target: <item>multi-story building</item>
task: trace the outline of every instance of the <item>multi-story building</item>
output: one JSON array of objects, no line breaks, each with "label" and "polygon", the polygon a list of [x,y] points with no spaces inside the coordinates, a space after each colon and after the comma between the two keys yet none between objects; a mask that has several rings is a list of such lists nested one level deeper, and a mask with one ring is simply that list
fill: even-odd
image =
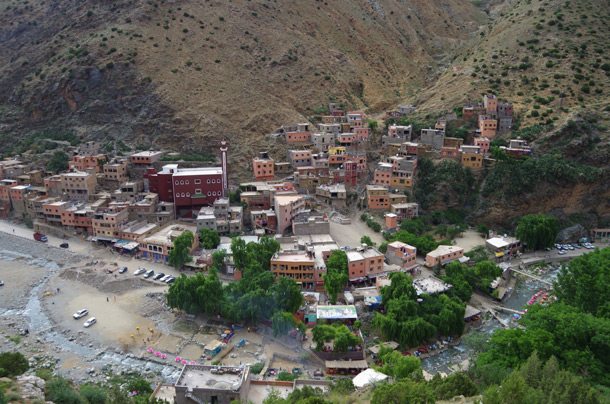
[{"label": "multi-story building", "polygon": [[162,171],[156,172],[154,168],[149,168],[145,176],[148,181],[149,191],[158,194],[161,201],[174,203],[177,211],[184,210],[213,204],[216,199],[224,197],[226,190],[225,184],[223,184],[223,169],[219,167],[185,168],[178,168],[178,164],[170,164],[163,166]]},{"label": "multi-story building", "polygon": [[362,281],[376,277],[384,272],[384,255],[374,248],[372,247],[364,247],[351,251],[347,251],[348,267],[348,275],[350,282],[357,282]]},{"label": "multi-story building", "polygon": [[374,176],[373,181],[374,184],[379,185],[390,186],[391,179],[393,170],[393,166],[392,163],[384,162],[379,162],[374,172]]},{"label": "multi-story building", "polygon": [[94,235],[99,239],[109,240],[120,238],[120,229],[128,222],[129,214],[128,209],[123,209],[119,210],[110,210],[97,212],[93,213],[92,222],[92,227]]},{"label": "multi-story building", "polygon": [[242,226],[243,206],[230,206],[228,198],[222,198],[215,201],[213,207],[202,207],[197,216],[197,229],[199,232],[202,228],[206,228],[214,230],[221,234],[240,234],[242,231]]},{"label": "multi-story building", "polygon": [[395,241],[388,244],[387,249],[385,256],[390,264],[398,265],[402,268],[408,270],[412,269],[417,266],[416,259],[416,248],[405,243],[399,241]]},{"label": "multi-story building", "polygon": [[491,142],[489,138],[483,137],[475,137],[474,140],[474,145],[479,147],[480,149],[481,154],[486,155],[489,153],[490,149],[490,144]]},{"label": "multi-story building", "polygon": [[480,146],[462,146],[460,150],[462,153],[461,162],[463,166],[469,168],[474,169],[478,169],[482,168],[483,162],[483,155],[480,151]]},{"label": "multi-story building", "polygon": [[440,151],[444,144],[445,132],[444,130],[430,129],[422,129],[421,131],[420,142],[421,144],[429,147],[434,150]]},{"label": "multi-story building", "polygon": [[321,133],[315,133],[311,135],[311,142],[313,146],[319,151],[327,151],[329,147],[334,146],[336,137],[336,134],[332,133],[327,133],[323,132]]},{"label": "multi-story building", "polygon": [[277,227],[277,218],[274,210],[270,209],[265,210],[257,210],[251,211],[250,216],[250,222],[255,232],[255,233],[268,234],[275,234]]},{"label": "multi-story building", "polygon": [[154,164],[160,162],[163,152],[159,151],[145,151],[139,152],[131,155],[130,160],[131,164],[136,165],[144,165],[149,166]]},{"label": "multi-story building", "polygon": [[79,171],[75,172],[70,172],[61,174],[61,196],[69,199],[75,201],[87,202],[95,193],[97,183],[97,179],[95,174]]},{"label": "multi-story building", "polygon": [[390,144],[401,144],[405,142],[410,142],[412,138],[412,125],[405,126],[401,125],[391,125],[388,127],[388,131],[387,135],[382,136],[382,144],[384,147]]},{"label": "multi-story building", "polygon": [[425,265],[430,268],[439,265],[445,265],[450,262],[457,260],[463,257],[464,249],[460,247],[456,246],[451,246],[441,245],[434,250],[430,252],[426,255],[425,261]]},{"label": "multi-story building", "polygon": [[298,123],[300,124],[293,125],[289,127],[284,128],[286,140],[287,144],[298,144],[309,143],[311,134],[312,125],[308,123]]},{"label": "multi-story building", "polygon": [[140,241],[139,254],[142,258],[147,259],[151,261],[167,263],[169,259],[169,254],[173,246],[175,239],[184,233],[188,231],[193,234],[193,242],[189,249],[189,254],[199,247],[199,239],[196,226],[182,223],[174,223],[162,228],[149,236],[144,238]]},{"label": "multi-story building", "polygon": [[320,133],[324,133],[328,134],[337,135],[341,132],[341,124],[339,123],[322,123],[317,125]]},{"label": "multi-story building", "polygon": [[326,234],[330,234],[330,223],[327,215],[314,215],[305,212],[295,217],[292,223],[292,231],[294,235],[303,235]]},{"label": "multi-story building", "polygon": [[497,98],[495,95],[491,94],[486,94],[483,98],[483,104],[487,114],[494,115],[498,114],[497,113],[498,107],[498,103]]},{"label": "multi-story building", "polygon": [[354,128],[366,126],[366,115],[361,111],[349,111],[346,115],[347,119],[347,123],[349,124],[352,129]]},{"label": "multi-story building", "polygon": [[26,213],[26,194],[31,187],[30,185],[13,185],[8,189],[11,204],[12,208],[16,215],[20,217]]},{"label": "multi-story building", "polygon": [[104,179],[110,182],[119,183],[127,182],[129,178],[127,168],[128,170],[128,164],[126,159],[121,161],[114,161],[104,164],[103,169]]},{"label": "multi-story building", "polygon": [[73,171],[80,171],[92,173],[96,174],[101,172],[104,164],[107,160],[106,156],[102,154],[98,154],[94,155],[77,155],[73,156],[69,162],[69,169]]},{"label": "multi-story building", "polygon": [[378,185],[366,185],[367,199],[367,203],[368,209],[373,210],[388,210],[390,206],[390,201],[388,188],[384,186]]},{"label": "multi-story building", "polygon": [[275,278],[286,277],[292,279],[304,289],[314,289],[317,281],[322,280],[322,274],[318,273],[315,268],[315,260],[312,252],[278,252],[270,259],[270,268]]},{"label": "multi-story building", "polygon": [[20,160],[14,159],[6,159],[0,161],[0,179],[16,179],[20,175],[24,174],[26,167]]},{"label": "multi-story building", "polygon": [[272,180],[275,174],[275,163],[273,159],[269,157],[268,152],[261,152],[259,156],[253,159],[253,170],[254,176],[257,181]]},{"label": "multi-story building", "polygon": [[496,136],[498,122],[496,118],[490,115],[479,115],[478,124],[480,136],[486,137],[492,139]]},{"label": "multi-story building", "polygon": [[61,211],[61,225],[66,228],[85,234],[93,234],[93,224],[92,224],[94,212],[91,208],[85,205],[81,205],[77,206],[74,205],[67,207]]},{"label": "multi-story building", "polygon": [[51,197],[62,197],[62,187],[63,183],[61,175],[54,175],[49,177],[44,178],[44,186],[47,191],[47,195]]},{"label": "multi-story building", "polygon": [[390,205],[390,211],[397,216],[398,220],[410,219],[414,218],[418,216],[418,203],[399,203]]},{"label": "multi-story building", "polygon": [[249,366],[230,367],[226,366],[192,365],[186,364],[182,370],[174,386],[175,391],[175,395],[171,401],[177,404],[206,403],[227,404],[234,402],[247,402],[249,397],[250,381],[250,370]]},{"label": "multi-story building", "polygon": [[288,159],[294,168],[312,166],[312,154],[311,150],[289,150],[288,155]]},{"label": "multi-story building", "polygon": [[276,195],[275,198],[274,205],[277,218],[277,234],[282,234],[287,228],[291,227],[293,218],[306,210],[305,197],[301,195]]},{"label": "multi-story building", "polygon": [[339,184],[325,185],[321,185],[316,188],[316,197],[321,200],[325,203],[335,208],[342,208],[346,206],[347,198],[347,193],[345,185],[341,183]]},{"label": "multi-story building", "polygon": [[48,224],[62,225],[62,220],[63,212],[70,206],[70,202],[60,201],[51,201],[53,202],[44,203],[42,207],[45,220]]},{"label": "multi-story building", "polygon": [[150,236],[154,232],[159,228],[155,223],[149,223],[146,221],[133,221],[123,225],[119,227],[118,237],[124,240],[139,241],[146,237]]}]

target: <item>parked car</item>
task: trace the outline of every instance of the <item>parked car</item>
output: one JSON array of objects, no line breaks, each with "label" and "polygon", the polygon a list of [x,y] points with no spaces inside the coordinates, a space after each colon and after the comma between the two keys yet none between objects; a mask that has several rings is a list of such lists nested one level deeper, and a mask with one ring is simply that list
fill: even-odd
[{"label": "parked car", "polygon": [[97,322],[96,318],[95,317],[91,317],[85,321],[83,325],[86,328],[88,328]]},{"label": "parked car", "polygon": [[146,272],[146,269],[144,268],[138,268],[135,272],[134,270],[134,275],[137,276],[142,274]]},{"label": "parked car", "polygon": [[171,283],[175,282],[176,277],[175,279],[175,277],[171,277],[170,279],[165,282],[168,284],[173,284]]},{"label": "parked car", "polygon": [[172,277],[169,274],[164,276],[160,279],[158,279],[162,282],[165,282]]},{"label": "parked car", "polygon": [[47,242],[48,241],[48,237],[42,233],[38,232],[35,232],[33,235],[34,239],[37,241],[43,242]]},{"label": "parked car", "polygon": [[72,315],[74,319],[79,319],[85,316],[89,313],[88,309],[81,309]]},{"label": "parked car", "polygon": [[152,270],[150,270],[145,273],[144,278],[149,278],[154,275],[154,271]]},{"label": "parked car", "polygon": [[324,375],[324,374],[320,369],[316,369],[313,374],[314,374],[315,377],[323,377]]},{"label": "parked car", "polygon": [[0,282],[0,286],[4,286],[4,283],[1,279]]},{"label": "parked car", "polygon": [[69,244],[66,242],[62,243],[60,245],[61,248],[67,248],[65,249],[69,248]]},{"label": "parked car", "polygon": [[153,280],[159,280],[165,276],[165,274],[163,273],[160,273],[156,274],[153,278]]},{"label": "parked car", "polygon": [[566,253],[566,251],[562,250],[558,251],[558,254],[561,255],[565,255]]},{"label": "parked car", "polygon": [[118,272],[121,274],[125,273],[125,271],[126,273],[128,269],[127,267],[123,267],[121,268],[120,268]]}]

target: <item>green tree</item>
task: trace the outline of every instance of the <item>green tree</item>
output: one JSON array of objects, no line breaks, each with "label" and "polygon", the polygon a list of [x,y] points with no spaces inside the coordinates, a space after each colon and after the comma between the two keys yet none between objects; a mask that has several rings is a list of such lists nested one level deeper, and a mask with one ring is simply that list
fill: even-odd
[{"label": "green tree", "polygon": [[278,311],[271,317],[273,334],[274,336],[285,335],[291,330],[295,328],[296,323],[292,314],[288,312],[282,312]]},{"label": "green tree", "polygon": [[242,238],[238,237],[234,237],[231,241],[231,250],[232,254],[233,262],[238,270],[243,270],[246,266],[248,258],[246,243]]},{"label": "green tree", "polygon": [[370,119],[368,121],[368,128],[373,132],[375,132],[378,128],[378,121]]},{"label": "green tree", "polygon": [[537,250],[552,246],[555,241],[559,228],[557,220],[551,216],[543,214],[533,214],[524,216],[520,219],[516,229],[516,236],[526,245],[528,249]]},{"label": "green tree", "polygon": [[379,369],[379,371],[395,379],[395,380],[408,379],[419,380],[422,376],[421,362],[419,358],[412,356],[403,356],[399,351],[391,351],[379,356],[383,364]]},{"label": "green tree", "polygon": [[47,164],[47,170],[54,173],[58,173],[64,171],[68,169],[69,156],[65,152],[61,151],[55,151],[52,156],[49,160]]},{"label": "green tree", "polygon": [[371,400],[371,404],[402,404],[406,403],[419,404],[426,404],[435,402],[434,392],[432,390],[426,383],[417,383],[407,379],[394,383],[387,383],[381,384],[375,387]]},{"label": "green tree", "polygon": [[220,236],[217,231],[210,229],[204,228],[200,230],[199,238],[204,249],[215,249],[220,243]]},{"label": "green tree", "polygon": [[169,254],[169,263],[176,268],[181,268],[183,265],[191,260],[191,257],[189,256],[190,250],[194,240],[194,236],[192,232],[186,231],[179,235],[173,242],[173,246]]},{"label": "green tree", "polygon": [[477,387],[471,378],[464,372],[454,372],[445,378],[441,378],[437,373],[430,383],[430,386],[434,392],[437,400],[447,400],[460,395],[467,397],[475,396],[478,392]]},{"label": "green tree", "polygon": [[212,266],[218,271],[222,271],[224,267],[225,260],[227,255],[225,251],[226,250],[220,250],[214,251],[212,254]]},{"label": "green tree", "polygon": [[348,279],[348,267],[347,254],[341,250],[333,250],[326,262],[327,272],[324,276],[324,285],[330,300],[332,304],[336,303],[337,296],[343,289],[347,283]]},{"label": "green tree", "polygon": [[365,235],[361,237],[360,242],[361,244],[365,244],[368,246],[375,246],[375,244],[370,237]]},{"label": "green tree", "polygon": [[303,303],[303,295],[301,294],[301,290],[294,280],[282,276],[272,287],[271,289],[277,309],[283,311],[290,313],[295,313],[300,308]]},{"label": "green tree", "polygon": [[578,308],[583,311],[602,317],[610,318],[610,248],[605,248],[581,256],[574,259],[566,266],[563,267],[554,285],[553,289],[557,297],[563,302],[567,304]]},{"label": "green tree", "polygon": [[12,377],[17,376],[22,374],[29,369],[29,363],[27,359],[19,352],[2,352],[0,355],[0,377]]}]

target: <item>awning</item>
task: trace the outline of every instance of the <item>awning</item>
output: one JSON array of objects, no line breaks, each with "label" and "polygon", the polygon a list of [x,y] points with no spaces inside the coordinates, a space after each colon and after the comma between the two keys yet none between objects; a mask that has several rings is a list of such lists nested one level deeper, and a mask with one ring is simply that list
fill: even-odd
[{"label": "awning", "polygon": [[127,251],[132,251],[138,248],[139,247],[139,243],[135,242],[120,242],[125,240],[119,240],[121,241],[115,243],[114,246],[116,248],[120,248]]},{"label": "awning", "polygon": [[118,240],[114,238],[101,237],[97,236],[94,240],[91,241],[96,241],[109,242],[116,243]]},{"label": "awning", "polygon": [[504,256],[505,255],[504,252],[496,252],[495,254],[496,258],[499,258]]}]

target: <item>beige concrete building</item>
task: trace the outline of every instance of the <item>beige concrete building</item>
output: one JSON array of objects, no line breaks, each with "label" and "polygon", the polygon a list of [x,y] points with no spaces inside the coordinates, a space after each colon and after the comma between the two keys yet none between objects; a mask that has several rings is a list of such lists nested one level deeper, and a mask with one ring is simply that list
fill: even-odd
[{"label": "beige concrete building", "polygon": [[285,277],[292,279],[304,289],[314,289],[317,281],[322,281],[322,274],[316,272],[315,265],[315,260],[313,254],[309,252],[293,251],[291,252],[284,252],[276,253],[272,258],[270,262],[270,269],[276,278]]},{"label": "beige concrete building", "polygon": [[197,228],[193,225],[182,223],[175,223],[167,226],[146,237],[140,241],[140,255],[142,258],[157,262],[167,263],[169,258],[169,253],[173,247],[173,243],[175,239],[186,231],[190,231],[194,235],[193,242],[189,251],[190,253],[199,247],[199,237],[197,237]]},{"label": "beige concrete building", "polygon": [[464,253],[464,249],[460,247],[456,246],[449,246],[441,245],[434,250],[427,254],[425,260],[425,266],[429,267],[433,267],[437,265],[444,265],[448,263],[453,261],[458,260],[462,257]]},{"label": "beige concrete building", "polygon": [[90,200],[95,193],[97,182],[96,175],[86,172],[78,171],[76,172],[72,172],[61,174],[61,196],[70,200],[86,202]]},{"label": "beige concrete building", "polygon": [[384,255],[375,248],[366,246],[352,251],[347,251],[348,265],[348,274],[350,282],[357,282],[376,277],[384,272]]}]

